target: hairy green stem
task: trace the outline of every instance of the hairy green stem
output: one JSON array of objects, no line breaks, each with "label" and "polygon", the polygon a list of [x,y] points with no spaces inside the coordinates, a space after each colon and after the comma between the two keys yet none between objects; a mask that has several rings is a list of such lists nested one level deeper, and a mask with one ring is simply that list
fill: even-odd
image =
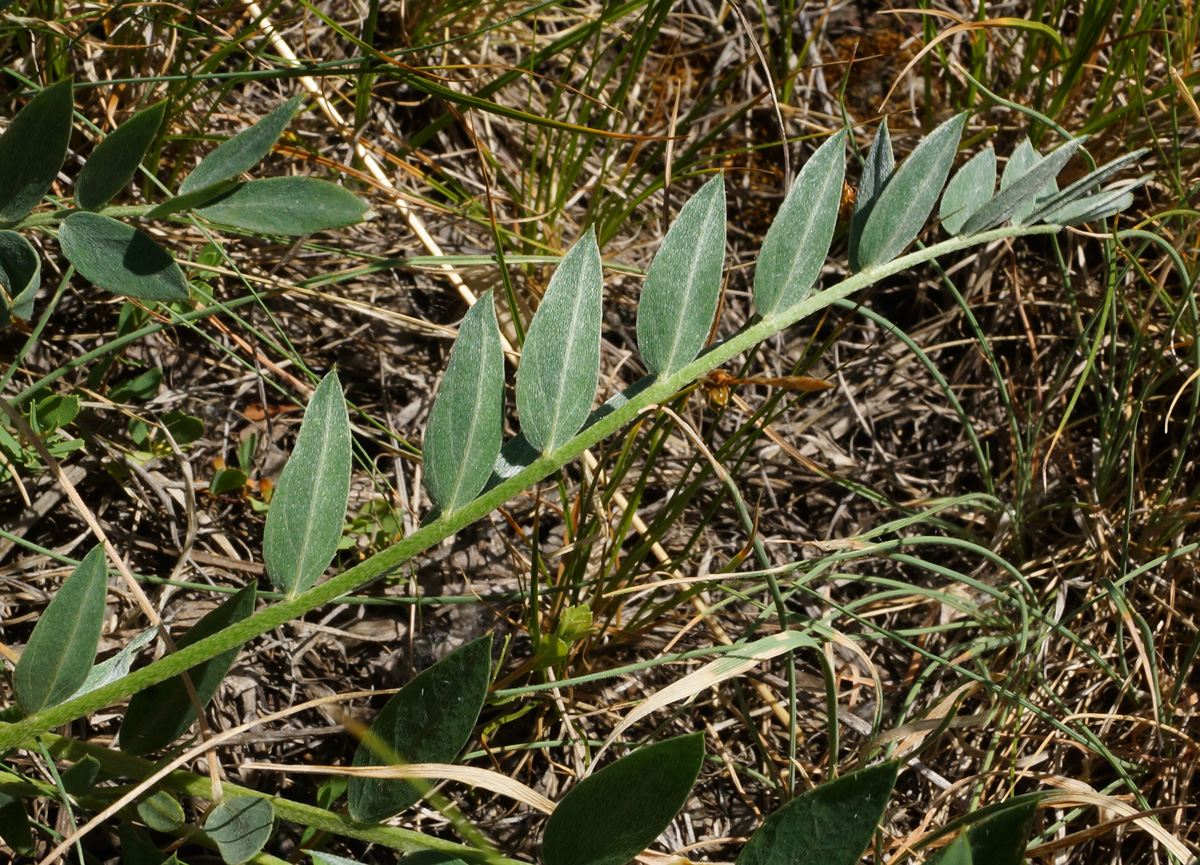
[{"label": "hairy green stem", "polygon": [[507,477],[458,510],[438,516],[408,536],[364,562],[291,599],[274,604],[247,619],[114,682],[11,724],[0,726],[0,752],[20,746],[33,737],[91,713],[174,676],[388,574],[443,539],[477,521],[633,420],[645,408],[663,401],[689,383],[788,326],[873,283],[943,255],[988,242],[1024,236],[1054,234],[1062,229],[1055,224],[1026,227],[1005,227],[966,237],[956,237],[903,256],[872,270],[858,273],[768,319],[753,319],[738,332],[705,350],[701,356],[675,373],[645,385],[641,382],[610,400],[590,424],[556,451],[542,456]]}]

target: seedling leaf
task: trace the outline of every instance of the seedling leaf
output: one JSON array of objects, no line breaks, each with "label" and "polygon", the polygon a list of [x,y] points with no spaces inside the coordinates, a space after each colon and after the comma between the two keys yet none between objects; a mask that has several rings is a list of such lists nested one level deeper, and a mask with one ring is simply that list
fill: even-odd
[{"label": "seedling leaf", "polygon": [[87,210],[96,210],[103,207],[130,182],[162,123],[166,108],[166,102],[161,102],[136,114],[101,141],[95,148],[80,173],[76,182],[75,197],[78,205]]},{"label": "seedling leaf", "polygon": [[719,174],[701,188],[681,209],[650,266],[641,295],[637,319],[637,340],[647,371],[660,377],[669,375],[694,360],[706,341],[719,302],[726,233],[725,190],[723,176]]},{"label": "seedling leaf", "polygon": [[1086,139],[1081,137],[1068,141],[1037,162],[1006,188],[1003,186],[1009,170],[1002,179],[1002,189],[997,195],[978,209],[967,221],[960,232],[965,235],[980,233],[1011,219],[1015,222],[1021,222],[1025,214],[1031,213],[1036,206],[1038,198],[1045,197],[1048,185],[1054,185],[1054,179]]},{"label": "seedling leaf", "polygon": [[37,206],[51,186],[64,162],[72,128],[73,102],[73,83],[68,79],[42,90],[18,113],[0,139],[0,222],[17,222]]},{"label": "seedling leaf", "polygon": [[852,773],[808,791],[778,809],[767,818],[743,849],[737,860],[737,865],[855,865],[870,841],[882,817],[896,780],[899,763],[888,762]]},{"label": "seedling leaf", "polygon": [[8,326],[12,317],[28,320],[32,316],[34,299],[40,286],[40,259],[35,249],[23,236],[14,231],[4,230],[0,232],[0,327]]},{"label": "seedling leaf", "polygon": [[[368,735],[358,747],[353,760],[353,766],[384,766],[396,763],[448,763],[457,756],[471,735],[485,698],[490,677],[492,637],[487,635],[464,645],[416,676],[390,699],[372,724]],[[411,806],[424,795],[424,788],[404,779],[364,778],[350,777],[347,789],[349,812],[358,821],[375,822],[388,818]]]},{"label": "seedling leaf", "polygon": [[217,846],[221,856],[227,865],[238,865],[260,852],[270,838],[274,827],[274,809],[270,799],[248,796],[227,799],[217,805],[209,815],[204,824],[205,830]]},{"label": "seedling leaf", "polygon": [[567,793],[548,820],[543,840],[543,859],[546,865],[624,865],[638,855],[663,832],[686,802],[704,759],[703,733],[696,733],[642,747],[583,780]]},{"label": "seedling leaf", "polygon": [[837,220],[845,168],[845,131],[838,131],[825,142],[805,164],[768,231],[760,252],[754,278],[754,298],[756,311],[766,319],[778,310],[789,308],[807,297],[819,275],[829,249]]},{"label": "seedling leaf", "polygon": [[851,269],[856,272],[862,269],[859,262],[858,245],[868,218],[880,195],[892,176],[894,168],[894,158],[886,115],[880,124],[865,161],[848,232],[848,256]]},{"label": "seedling leaf", "polygon": [[293,117],[301,98],[296,96],[279,106],[250,127],[239,133],[213,150],[182,183],[179,190],[181,195],[197,191],[237,176],[251,168],[267,155]]},{"label": "seedling leaf", "polygon": [[13,689],[18,704],[29,715],[57,705],[74,695],[84,683],[93,665],[103,626],[107,588],[107,575],[103,545],[95,545],[64,582],[39,619],[13,674]]},{"label": "seedling leaf", "polygon": [[543,453],[551,452],[578,432],[591,410],[599,378],[603,275],[600,256],[593,229],[589,229],[563,259],[553,276],[528,331],[516,384],[516,402],[522,430],[531,444]]},{"label": "seedling leaf", "polygon": [[939,215],[943,228],[951,235],[957,235],[973,213],[994,195],[996,182],[996,162],[994,150],[989,146],[964,164],[947,185],[942,197]]},{"label": "seedling leaf", "polygon": [[500,450],[503,431],[503,398],[504,372],[500,338],[491,291],[482,294],[461,323],[439,391],[432,407],[424,438],[425,487],[431,501],[444,512],[454,511],[474,498],[483,488],[491,473]]},{"label": "seedling leaf", "polygon": [[890,261],[901,253],[919,234],[945,185],[966,120],[965,112],[943,123],[921,142],[895,172],[879,195],[867,218],[858,242],[857,253],[859,269],[866,270]]},{"label": "seedling leaf", "polygon": [[63,253],[84,277],[105,290],[135,298],[154,301],[179,301],[188,299],[188,287],[182,272],[170,254],[139,230],[109,217],[81,210],[66,217],[59,230],[59,240]]},{"label": "seedling leaf", "polygon": [[212,222],[258,233],[297,236],[345,227],[361,222],[368,209],[362,200],[345,189],[329,182],[309,177],[278,177],[251,181],[240,184],[195,209],[197,214]]},{"label": "seedling leaf", "polygon": [[330,371],[316,388],[306,410],[292,455],[284,467],[273,496],[264,531],[263,553],[266,570],[276,588],[291,598],[314,585],[332,561],[343,532],[349,496],[352,453],[350,427],[345,401],[336,371]]},{"label": "seedling leaf", "polygon": [[[119,732],[120,747],[123,751],[138,756],[163,748],[184,734],[197,719],[182,678],[177,676],[158,683],[135,694],[131,698]],[[253,612],[256,593],[252,583],[228,598],[224,603],[201,618],[175,645],[181,650],[246,618]],[[210,701],[235,659],[239,650],[235,647],[191,668],[188,673],[202,707]]]}]

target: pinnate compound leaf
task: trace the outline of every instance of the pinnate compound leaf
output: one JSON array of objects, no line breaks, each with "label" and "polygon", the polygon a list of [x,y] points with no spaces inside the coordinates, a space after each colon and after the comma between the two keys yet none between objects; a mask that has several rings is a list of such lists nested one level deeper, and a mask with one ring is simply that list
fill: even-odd
[{"label": "pinnate compound leaf", "polygon": [[942,226],[950,235],[957,235],[973,213],[994,196],[997,175],[995,153],[991,147],[987,147],[963,165],[947,185],[943,193],[939,213]]},{"label": "pinnate compound leaf", "polygon": [[32,315],[34,299],[40,286],[40,260],[36,251],[23,236],[14,231],[0,230],[0,327],[7,326],[14,317],[27,321]]},{"label": "pinnate compound leaf", "polygon": [[897,169],[878,196],[866,220],[857,248],[859,269],[865,270],[887,263],[900,254],[920,233],[946,183],[966,121],[964,112],[941,124],[923,140]]},{"label": "pinnate compound leaf", "polygon": [[[966,838],[970,848],[972,865],[1026,865],[1025,851],[1036,811],[1037,800],[1023,802],[1005,809],[968,829]],[[949,865],[948,857],[952,849],[951,845],[927,861],[931,865]]]},{"label": "pinnate compound leaf", "polygon": [[204,829],[217,845],[220,854],[226,865],[239,865],[261,851],[273,833],[275,816],[273,805],[269,799],[251,796],[226,799],[216,806],[205,821]]},{"label": "pinnate compound leaf", "polygon": [[516,384],[516,402],[522,429],[530,444],[543,453],[551,452],[575,435],[583,425],[592,407],[599,379],[603,276],[600,256],[593,229],[589,229],[565,256],[552,277],[528,331]]},{"label": "pinnate compound leaf", "polygon": [[725,188],[722,174],[707,182],[682,208],[649,268],[639,303],[637,319],[637,338],[639,349],[649,372],[660,377],[670,375],[695,359],[705,342],[712,325],[719,299],[725,248],[726,226]]},{"label": "pinnate compound leaf", "polygon": [[[449,763],[457,757],[471,735],[486,696],[490,675],[492,636],[485,635],[459,648],[417,675],[389,700],[372,724],[368,735],[358,747],[352,766],[384,766],[396,763]],[[355,777],[349,779],[347,790],[349,811],[354,820],[377,822],[399,813],[418,801],[426,789],[404,779]]]},{"label": "pinnate compound leaf", "polygon": [[771,814],[749,840],[737,860],[737,865],[855,865],[868,845],[882,817],[896,780],[899,763],[888,762],[852,773],[803,793]]},{"label": "pinnate compound leaf", "polygon": [[[1028,222],[1032,224],[1043,221],[1050,223],[1060,221],[1050,215],[1060,211],[1069,205],[1092,195],[1099,185],[1115,175],[1129,165],[1136,161],[1148,152],[1148,148],[1141,148],[1110,162],[1074,182],[1046,201],[1038,203],[1038,208],[1028,216]],[[1146,178],[1139,182],[1145,182]]]},{"label": "pinnate compound leaf", "polygon": [[239,133],[213,150],[182,183],[179,190],[181,195],[197,191],[237,176],[250,169],[267,155],[292,119],[302,97],[296,96],[279,106],[250,127]]},{"label": "pinnate compound leaf", "polygon": [[880,124],[865,161],[848,232],[848,255],[851,269],[857,271],[862,269],[859,262],[858,245],[868,218],[880,195],[892,176],[894,168],[894,157],[886,115]]},{"label": "pinnate compound leaf", "polygon": [[63,253],[82,275],[99,287],[117,294],[150,301],[179,301],[188,299],[188,287],[182,272],[171,255],[140,230],[106,216],[80,210],[67,216],[59,229],[59,240]]},{"label": "pinnate compound leaf", "polygon": [[290,598],[313,586],[332,561],[343,532],[349,496],[352,453],[350,425],[344,397],[336,371],[330,371],[316,388],[305,412],[295,447],[278,480],[266,521],[263,546],[264,564],[274,586]]},{"label": "pinnate compound leaf", "polygon": [[29,715],[57,705],[74,695],[84,683],[93,665],[104,621],[107,586],[106,560],[103,545],[95,545],[67,578],[38,620],[13,674],[13,689],[18,704]]},{"label": "pinnate compound leaf", "polygon": [[1050,187],[1056,190],[1055,178],[1086,139],[1081,137],[1066,142],[1046,156],[1037,160],[1031,167],[1005,187],[1005,182],[1012,164],[1012,158],[1002,178],[1001,191],[976,211],[962,228],[961,234],[968,235],[985,231],[1011,219],[1016,223],[1022,223],[1025,217],[1035,209],[1039,198],[1045,198]]},{"label": "pinnate compound leaf", "polygon": [[[139,756],[166,747],[185,733],[197,719],[182,677],[173,677],[146,688],[131,697],[119,734],[119,745],[124,752]],[[230,597],[223,603],[200,619],[175,645],[181,649],[227,628],[253,614],[256,592],[252,583]],[[236,658],[238,651],[236,647],[191,668],[188,673],[202,708],[210,701]]]},{"label": "pinnate compound leaf", "polygon": [[130,182],[162,123],[166,108],[166,102],[161,102],[137,113],[106,137],[95,147],[76,180],[75,198],[78,205],[87,210],[96,210],[103,207]]},{"label": "pinnate compound leaf", "polygon": [[767,233],[760,252],[754,276],[754,298],[756,310],[764,319],[805,299],[819,276],[831,243],[838,215],[845,169],[845,131],[838,131],[825,142],[804,165]]},{"label": "pinnate compound leaf", "polygon": [[173,831],[183,824],[185,820],[185,815],[182,807],[173,795],[163,789],[155,792],[137,804],[136,809],[139,818],[150,828],[156,831],[167,833]]},{"label": "pinnate compound leaf", "polygon": [[17,222],[37,206],[51,186],[65,158],[72,128],[73,102],[73,82],[67,79],[42,90],[18,113],[0,139],[0,223]]},{"label": "pinnate compound leaf", "polygon": [[305,177],[277,177],[241,183],[194,210],[197,214],[212,222],[258,233],[297,236],[345,227],[361,222],[368,210],[364,202],[344,188],[320,179]]},{"label": "pinnate compound leaf", "polygon": [[491,291],[480,296],[461,322],[444,377],[431,411],[424,438],[424,484],[431,501],[444,512],[454,511],[474,498],[483,488],[491,474],[501,447],[503,428],[504,367],[499,332]]},{"label": "pinnate compound leaf", "polygon": [[30,823],[22,798],[0,791],[0,840],[18,855],[33,858],[35,851]]},{"label": "pinnate compound leaf", "polygon": [[701,732],[642,747],[581,781],[560,802],[547,822],[543,842],[544,865],[624,865],[638,855],[663,832],[686,802],[704,759],[704,740]]}]

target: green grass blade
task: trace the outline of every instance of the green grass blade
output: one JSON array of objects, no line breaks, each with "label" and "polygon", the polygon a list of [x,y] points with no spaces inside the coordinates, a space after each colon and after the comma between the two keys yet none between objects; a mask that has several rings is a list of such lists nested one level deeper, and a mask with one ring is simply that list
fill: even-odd
[{"label": "green grass blade", "polygon": [[251,168],[267,155],[291,120],[302,97],[296,96],[272,111],[253,125],[222,144],[204,158],[194,171],[185,178],[179,189],[181,195],[197,191],[237,176]]},{"label": "green grass blade", "polygon": [[593,229],[589,229],[566,255],[552,277],[526,337],[516,385],[517,407],[522,429],[530,443],[541,452],[551,452],[578,432],[592,408],[599,378],[603,277],[600,256]]},{"label": "green grass blade", "polygon": [[0,223],[16,222],[38,205],[53,183],[65,159],[72,127],[73,107],[73,82],[67,79],[41,91],[16,115],[0,139]]},{"label": "green grass blade", "polygon": [[755,311],[768,318],[778,309],[787,308],[807,296],[819,275],[829,249],[837,219],[845,169],[845,131],[839,131],[829,138],[804,165],[767,233],[760,252],[754,278]]},{"label": "green grass blade", "polygon": [[104,623],[107,582],[104,547],[94,546],[67,578],[40,617],[13,673],[13,690],[18,704],[28,715],[55,706],[75,694],[83,684],[92,668]]},{"label": "green grass blade", "polygon": [[111,292],[143,300],[162,301],[180,301],[189,298],[188,286],[182,272],[171,255],[140,230],[106,216],[78,210],[66,217],[59,231],[59,243],[65,256],[83,276],[99,287]]},{"label": "green grass blade", "polygon": [[454,511],[473,499],[484,487],[500,451],[503,431],[504,371],[499,331],[491,291],[483,294],[462,321],[440,389],[431,411],[424,438],[425,487],[431,501],[443,511]]},{"label": "green grass blade", "polygon": [[82,169],[76,182],[75,197],[79,206],[87,210],[96,210],[104,206],[129,183],[155,137],[165,115],[166,101],[139,112],[102,140],[95,148]]},{"label": "green grass blade", "polygon": [[725,248],[726,211],[724,177],[719,174],[701,188],[683,207],[664,239],[648,271],[638,307],[636,339],[648,372],[660,376],[667,376],[694,360],[707,339],[718,304]]},{"label": "green grass blade", "polygon": [[264,529],[263,553],[266,570],[276,588],[290,598],[314,585],[332,560],[343,532],[350,487],[351,461],[351,433],[345,401],[336,371],[330,371],[315,390],[306,410],[294,450],[280,476]]}]

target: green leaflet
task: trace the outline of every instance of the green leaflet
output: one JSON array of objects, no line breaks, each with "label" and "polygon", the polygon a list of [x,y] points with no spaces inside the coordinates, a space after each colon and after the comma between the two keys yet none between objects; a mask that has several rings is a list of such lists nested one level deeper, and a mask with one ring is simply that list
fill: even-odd
[{"label": "green leaflet", "polygon": [[22,799],[0,791],[0,840],[19,855],[27,857],[33,857],[35,850],[29,819]]},{"label": "green leaflet", "polygon": [[[459,648],[416,676],[390,699],[371,725],[370,732],[356,750],[353,766],[386,766],[397,762],[414,763],[448,763],[457,756],[470,737],[485,699],[490,678],[492,638],[490,633]],[[350,777],[347,789],[349,812],[354,819],[367,822],[378,822],[408,808],[423,796],[426,788],[403,779]]]},{"label": "green leaflet", "polygon": [[989,146],[965,163],[950,181],[943,192],[939,213],[942,226],[950,235],[957,235],[973,213],[994,195],[996,180],[996,160],[994,150]]},{"label": "green leaflet", "polygon": [[848,232],[848,254],[851,270],[856,272],[862,270],[859,258],[858,245],[868,218],[880,195],[890,179],[894,169],[894,158],[886,115],[880,124],[865,161]]},{"label": "green leaflet", "polygon": [[92,667],[80,689],[76,692],[76,696],[86,693],[123,677],[129,673],[134,659],[140,650],[154,640],[157,630],[150,628],[140,633],[112,657]]},{"label": "green leaflet", "polygon": [[[167,746],[185,733],[197,719],[182,678],[177,676],[160,682],[134,694],[131,698],[119,732],[120,748],[127,753],[140,756]],[[253,612],[256,594],[252,583],[235,594],[198,621],[176,644],[177,649],[183,649],[246,618]],[[187,672],[202,706],[209,703],[239,652],[236,646],[192,668]]]},{"label": "green leaflet", "polygon": [[277,177],[241,183],[201,206],[194,207],[196,214],[215,223],[259,233],[298,236],[354,225],[362,221],[368,209],[361,199],[341,187],[323,180],[306,177]]},{"label": "green leaflet", "polygon": [[40,260],[36,251],[23,236],[14,231],[0,230],[0,301],[0,327],[8,326],[12,317],[28,320],[32,316],[34,299],[40,286]]},{"label": "green leaflet", "polygon": [[522,430],[532,446],[544,453],[551,452],[578,432],[592,408],[599,378],[603,275],[600,256],[593,229],[589,229],[565,256],[551,279],[541,303],[528,330],[516,383],[516,402]]},{"label": "green leaflet", "polygon": [[568,792],[548,819],[543,840],[543,859],[546,865],[624,865],[638,855],[663,832],[686,802],[704,759],[704,733],[695,733],[642,747],[584,779]]},{"label": "green leaflet", "polygon": [[248,796],[227,799],[215,806],[204,823],[204,829],[215,843],[226,865],[238,865],[260,852],[273,833],[275,816],[272,802],[266,798]]},{"label": "green leaflet", "polygon": [[[971,827],[966,834],[971,853],[970,861],[975,865],[1025,865],[1026,859],[1024,854],[1037,806],[1037,801],[1028,801],[1004,809],[993,816]],[[949,855],[952,851],[952,844],[927,861],[930,865],[950,865]]]},{"label": "green leaflet", "polygon": [[1048,212],[1039,219],[1048,223],[1073,226],[1109,217],[1130,207],[1133,203],[1133,196],[1131,190],[1138,188],[1152,179],[1152,174],[1138,179],[1133,185],[1102,192],[1068,203],[1055,210]]},{"label": "green leaflet", "polygon": [[956,838],[952,843],[948,845],[938,859],[939,865],[973,865],[973,860],[971,846],[968,837],[964,834]]},{"label": "green leaflet", "polygon": [[308,851],[315,865],[363,865],[359,861],[354,860],[317,850]]},{"label": "green leaflet", "polygon": [[64,161],[72,128],[73,106],[73,84],[69,78],[41,91],[18,113],[0,139],[0,223],[17,222],[37,206],[48,191]]},{"label": "green leaflet", "polygon": [[982,206],[968,219],[961,232],[965,235],[975,234],[1001,224],[1010,219],[1017,223],[1024,222],[1021,216],[1032,212],[1040,197],[1045,197],[1048,185],[1054,185],[1054,179],[1086,139],[1082,137],[1068,141],[1034,164],[1005,188],[1005,182],[1012,167],[1012,158],[1002,177],[1001,190],[996,196]]},{"label": "green leaflet", "polygon": [[503,430],[503,404],[504,370],[499,331],[491,291],[482,294],[461,323],[440,388],[431,410],[424,437],[424,484],[431,501],[444,512],[453,511],[475,498],[490,476],[500,450]]},{"label": "green leaflet", "polygon": [[888,762],[852,773],[803,793],[771,814],[751,838],[738,857],[737,865],[855,865],[860,859],[879,824],[895,784],[899,766],[897,762]]},{"label": "green leaflet", "polygon": [[136,809],[139,818],[150,828],[160,832],[172,832],[184,823],[185,815],[181,806],[174,796],[166,790],[157,790],[137,804]]},{"label": "green leaflet", "polygon": [[293,117],[301,98],[297,96],[282,104],[250,127],[239,133],[213,150],[182,183],[179,189],[179,195],[191,193],[238,176],[252,167],[267,155]]},{"label": "green leaflet", "polygon": [[[1033,147],[1029,139],[1025,137],[1011,155],[1001,175],[1000,191],[1004,192],[1041,161],[1042,157]],[[1057,183],[1051,178],[1034,196],[1018,207],[1011,218],[1017,222],[1022,222],[1038,205],[1038,200],[1047,200],[1058,193]]]},{"label": "green leaflet", "polygon": [[63,788],[69,795],[77,799],[87,795],[92,791],[100,774],[101,764],[94,756],[87,755],[59,774]]},{"label": "green leaflet", "polygon": [[266,521],[263,545],[264,564],[272,582],[278,590],[291,598],[315,584],[331,562],[343,533],[349,495],[352,454],[350,426],[345,401],[336,371],[330,371],[316,388],[306,410],[292,455],[281,473]]},{"label": "green leaflet", "polygon": [[188,194],[174,196],[156,206],[145,214],[145,219],[158,219],[178,212],[195,209],[204,205],[229,192],[239,186],[239,180],[225,180]]},{"label": "green leaflet", "polygon": [[92,548],[64,582],[40,617],[13,674],[13,689],[17,702],[27,715],[59,704],[75,694],[83,684],[92,668],[103,626],[107,589],[107,576],[105,554],[102,544]]},{"label": "green leaflet", "polygon": [[76,183],[75,198],[78,205],[87,210],[96,210],[104,206],[130,182],[162,123],[166,108],[166,102],[161,102],[136,114],[101,141],[95,148],[80,173]]},{"label": "green leaflet", "polygon": [[[1142,148],[1112,161],[1079,179],[1048,200],[1038,203],[1038,208],[1029,215],[1028,222],[1032,224],[1040,221],[1051,222],[1061,222],[1054,215],[1072,204],[1088,197],[1104,182],[1140,158],[1148,152],[1148,148]],[[1145,183],[1148,177],[1140,181]],[[1131,187],[1123,191],[1130,191]]]},{"label": "green leaflet", "polygon": [[63,253],[82,275],[99,287],[114,293],[150,301],[179,301],[188,299],[188,286],[182,272],[170,254],[139,230],[106,216],[78,210],[66,217],[59,230],[59,240]]},{"label": "green leaflet", "polygon": [[965,112],[943,123],[919,143],[910,155],[897,169],[878,196],[868,215],[857,245],[858,268],[867,270],[885,263],[898,256],[920,233],[946,183],[966,120]]},{"label": "green leaflet", "polygon": [[713,322],[719,300],[724,256],[726,224],[724,175],[719,174],[701,188],[681,209],[649,268],[638,307],[636,339],[648,372],[660,377],[669,375],[694,360],[705,343]]},{"label": "green leaflet", "polygon": [[760,251],[754,277],[754,299],[756,311],[766,319],[778,310],[788,308],[808,296],[820,273],[831,243],[839,210],[845,166],[845,130],[833,134],[805,164],[768,231]]}]

